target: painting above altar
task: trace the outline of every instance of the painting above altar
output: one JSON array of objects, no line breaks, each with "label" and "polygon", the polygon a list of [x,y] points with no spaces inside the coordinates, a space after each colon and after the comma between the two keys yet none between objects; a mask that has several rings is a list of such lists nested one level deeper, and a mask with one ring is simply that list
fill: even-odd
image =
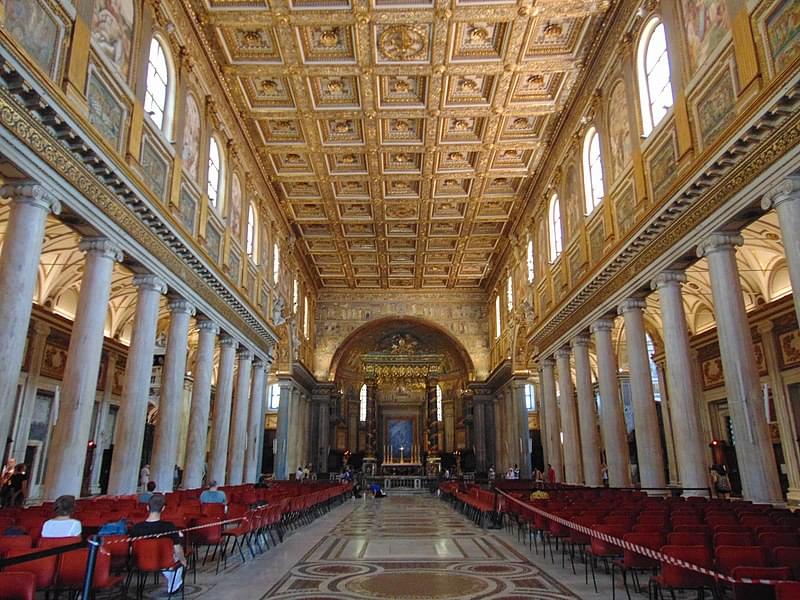
[{"label": "painting above altar", "polygon": [[414,443],[413,421],[409,418],[391,418],[387,420],[387,438],[386,442],[389,446],[393,455],[399,453],[402,447],[407,453]]}]

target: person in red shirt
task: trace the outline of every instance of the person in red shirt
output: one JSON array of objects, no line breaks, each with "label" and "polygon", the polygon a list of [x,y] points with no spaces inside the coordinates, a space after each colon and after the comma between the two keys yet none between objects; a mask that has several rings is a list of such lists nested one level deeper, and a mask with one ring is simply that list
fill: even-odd
[{"label": "person in red shirt", "polygon": [[548,463],[547,478],[547,482],[553,485],[556,481],[556,473],[551,464]]}]

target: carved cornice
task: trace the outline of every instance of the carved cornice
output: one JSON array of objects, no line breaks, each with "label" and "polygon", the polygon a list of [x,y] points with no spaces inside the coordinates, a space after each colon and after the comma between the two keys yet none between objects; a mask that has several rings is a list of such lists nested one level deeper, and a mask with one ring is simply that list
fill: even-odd
[{"label": "carved cornice", "polygon": [[191,287],[197,295],[210,305],[256,348],[266,351],[278,338],[259,317],[233,292],[223,278],[204,264],[197,252],[176,235],[175,229],[160,212],[152,208],[144,193],[120,174],[126,171],[108,157],[94,151],[94,143],[72,125],[60,106],[35,90],[27,83],[29,77],[18,72],[13,64],[0,57],[0,123],[39,159],[48,165],[82,196],[94,205],[112,223],[142,247],[178,280]]}]

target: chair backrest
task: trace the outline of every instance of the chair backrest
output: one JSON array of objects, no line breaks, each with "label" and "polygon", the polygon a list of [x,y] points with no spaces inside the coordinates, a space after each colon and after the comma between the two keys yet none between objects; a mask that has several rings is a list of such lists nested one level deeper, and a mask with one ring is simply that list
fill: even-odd
[{"label": "chair backrest", "polygon": [[716,565],[718,570],[725,574],[730,574],[733,568],[742,566],[753,567],[766,567],[768,564],[768,557],[766,551],[762,548],[758,546],[742,546],[724,545],[715,547]]},{"label": "chair backrest", "polygon": [[684,546],[709,546],[708,538],[705,533],[697,532],[675,532],[667,534],[667,542],[669,545]]},{"label": "chair backrest", "polygon": [[[218,524],[221,520],[216,517],[201,517],[196,520],[195,525],[200,529],[193,529],[189,534],[190,539],[194,544],[203,545],[216,545],[222,540],[222,526]],[[217,524],[216,526],[212,525]]]},{"label": "chair backrest", "polygon": [[30,549],[33,545],[32,539],[30,535],[2,535],[0,538],[0,552],[13,549]]},{"label": "chair backrest", "polygon": [[780,582],[775,587],[775,596],[776,600],[797,600],[800,596],[800,582]]},{"label": "chair backrest", "polygon": [[795,533],[781,532],[766,532],[758,534],[758,541],[759,545],[769,548],[793,546],[800,546],[800,535]]},{"label": "chair backrest", "polygon": [[[664,545],[665,537],[661,532],[649,533],[634,532],[623,535],[623,541],[652,550],[657,550]],[[651,568],[657,565],[658,561],[623,547],[623,562],[626,567],[640,569]]]},{"label": "chair backrest", "polygon": [[773,563],[778,566],[786,566],[791,568],[794,574],[794,578],[800,580],[800,547],[776,547],[772,549]]},{"label": "chair backrest", "polygon": [[4,593],[3,598],[14,600],[34,600],[36,588],[36,578],[32,573],[24,572],[15,572],[8,571],[4,572],[0,572],[0,588]]},{"label": "chair backrest", "polygon": [[[36,589],[43,589],[51,586],[55,580],[58,558],[58,556],[54,555],[48,557],[40,558],[8,567],[7,571],[23,571],[33,573],[36,578]],[[21,557],[34,551],[33,549],[11,549],[7,551],[6,558]]]},{"label": "chair backrest", "polygon": [[144,572],[153,572],[171,568],[175,564],[173,546],[173,540],[169,537],[161,537],[157,538],[136,540],[132,544],[132,550],[134,559],[137,569]]},{"label": "chair backrest", "polygon": [[736,546],[751,546],[756,545],[755,540],[752,534],[748,532],[721,532],[715,534],[713,540],[715,546],[731,545]]},{"label": "chair backrest", "polygon": [[[59,562],[57,579],[59,587],[70,589],[81,589],[84,581],[89,552],[88,547],[63,554]],[[101,587],[109,577],[111,565],[111,556],[101,548],[96,555],[95,569],[92,580],[92,588]]]},{"label": "chair backrest", "polygon": [[[703,586],[709,586],[713,584],[713,578],[693,570],[673,565],[667,562],[661,562],[661,577],[664,587],[671,588],[699,588]],[[708,569],[712,569],[712,557],[710,548],[702,545],[685,546],[668,544],[659,549],[665,555]]]},{"label": "chair backrest", "polygon": [[[732,570],[731,575],[736,578],[765,579],[776,581],[784,580],[788,580],[792,578],[792,570],[786,567],[737,567]],[[734,600],[774,600],[776,596],[774,586],[759,584],[738,582],[733,584],[733,596]]]},{"label": "chair backrest", "polygon": [[60,547],[63,546],[82,542],[82,536],[71,536],[69,537],[45,538],[40,538],[37,544],[37,548],[43,549]]}]

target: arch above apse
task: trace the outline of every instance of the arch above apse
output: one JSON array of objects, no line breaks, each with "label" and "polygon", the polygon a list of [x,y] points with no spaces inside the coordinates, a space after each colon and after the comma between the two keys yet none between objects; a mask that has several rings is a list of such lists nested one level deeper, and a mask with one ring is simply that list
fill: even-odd
[{"label": "arch above apse", "polygon": [[444,328],[437,324],[428,320],[410,316],[397,315],[399,316],[382,317],[361,325],[349,334],[337,348],[332,358],[328,372],[328,380],[335,380],[342,361],[349,353],[355,349],[360,340],[373,334],[377,330],[385,329],[387,336],[390,331],[388,326],[399,326],[404,323],[409,325],[427,329],[443,338],[451,347],[462,363],[466,376],[470,381],[476,377],[473,362],[463,344]]}]

